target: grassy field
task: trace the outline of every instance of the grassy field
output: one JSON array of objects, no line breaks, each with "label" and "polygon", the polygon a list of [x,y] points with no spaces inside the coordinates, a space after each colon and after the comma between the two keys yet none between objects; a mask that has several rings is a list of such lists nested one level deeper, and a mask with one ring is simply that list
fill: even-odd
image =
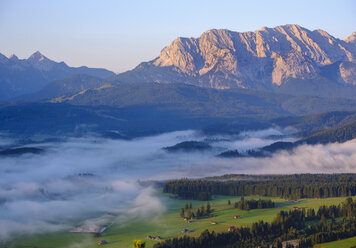
[{"label": "grassy field", "polygon": [[331,242],[321,244],[313,246],[315,247],[313,248],[349,248],[353,246],[356,246],[356,237],[352,237],[354,238],[350,238],[342,240]]},{"label": "grassy field", "polygon": [[[151,248],[156,241],[146,240],[147,235],[163,237],[163,239],[182,235],[181,230],[185,228],[194,232],[184,234],[196,236],[206,229],[213,230],[217,232],[226,231],[229,226],[246,226],[252,223],[260,220],[271,221],[278,212],[282,210],[289,210],[294,206],[309,208],[317,208],[321,205],[336,205],[344,201],[346,198],[307,199],[302,199],[297,203],[289,202],[279,198],[263,197],[261,199],[270,199],[276,202],[276,207],[271,209],[263,209],[246,211],[233,208],[233,203],[240,200],[240,197],[215,196],[211,203],[215,217],[206,218],[192,221],[191,223],[185,223],[179,216],[179,209],[187,203],[193,202],[193,208],[199,207],[207,202],[172,199],[167,195],[159,193],[158,195],[167,207],[166,211],[160,216],[148,218],[144,220],[134,220],[129,223],[118,223],[111,226],[108,230],[104,232],[101,238],[95,238],[90,234],[56,233],[27,237],[23,237],[5,246],[16,247],[58,248],[67,247],[71,248],[84,247],[98,247],[96,242],[102,239],[106,240],[109,244],[104,247],[127,248],[131,247],[131,241],[135,239],[140,239],[146,241],[146,247]],[[240,215],[241,219],[234,219],[233,215]],[[258,199],[260,197],[245,197],[245,199],[252,198]],[[232,203],[230,206],[226,203],[230,199]],[[211,221],[218,222],[212,226]],[[336,247],[334,246],[324,246],[327,247]]]}]

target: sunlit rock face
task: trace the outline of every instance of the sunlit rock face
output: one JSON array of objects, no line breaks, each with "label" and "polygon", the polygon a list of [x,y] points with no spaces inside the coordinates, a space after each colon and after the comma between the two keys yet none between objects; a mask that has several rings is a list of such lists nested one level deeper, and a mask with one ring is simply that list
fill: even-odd
[{"label": "sunlit rock face", "polygon": [[356,85],[356,64],[354,63],[346,62],[342,62],[341,64],[340,62],[339,68],[340,76],[344,82],[349,84]]},{"label": "sunlit rock face", "polygon": [[[231,88],[270,89],[276,86],[281,86],[292,79],[303,80],[321,80],[326,78],[320,72],[320,68],[339,62],[348,62],[340,65],[340,69],[336,72],[345,84],[353,84],[355,77],[353,70],[356,59],[356,52],[355,33],[349,37],[345,41],[335,38],[323,30],[310,31],[298,25],[285,25],[272,28],[265,28],[252,32],[235,32],[223,29],[214,29],[206,31],[198,38],[178,38],[162,50],[159,56],[152,61],[140,64],[136,69],[118,76],[118,79],[130,80],[134,74],[136,80],[163,83],[176,82],[194,84],[199,86],[216,88],[220,89]],[[137,77],[138,72],[146,76]]]},{"label": "sunlit rock face", "polygon": [[317,77],[318,73],[318,67],[316,63],[311,59],[300,52],[293,49],[292,51],[283,56],[276,56],[274,63],[274,68],[272,74],[272,81],[274,84],[281,85],[285,79],[292,78],[297,78],[304,79],[313,78]]},{"label": "sunlit rock face", "polygon": [[349,43],[356,43],[356,32],[353,32],[350,36],[345,39],[346,42]]}]

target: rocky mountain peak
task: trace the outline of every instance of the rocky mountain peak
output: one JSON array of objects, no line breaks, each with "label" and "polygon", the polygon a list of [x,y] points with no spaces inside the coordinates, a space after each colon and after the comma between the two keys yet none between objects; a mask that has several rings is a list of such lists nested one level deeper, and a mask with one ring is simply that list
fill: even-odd
[{"label": "rocky mountain peak", "polygon": [[[302,60],[305,58],[311,59],[305,69],[298,68],[302,71],[312,72],[315,71],[312,67],[331,64],[340,61],[355,61],[356,55],[353,51],[349,51],[346,47],[344,42],[336,39],[326,32],[322,30],[311,31],[296,24],[289,24],[272,28],[265,27],[253,32],[244,32],[240,33],[224,29],[210,29],[205,32],[198,38],[178,38],[169,45],[163,49],[160,55],[153,63],[155,66],[162,67],[173,66],[178,70],[191,76],[197,77],[211,73],[215,73],[220,72],[224,74],[231,74],[239,78],[240,81],[250,81],[256,79],[245,73],[240,69],[244,67],[251,71],[260,71],[265,69],[260,67],[266,67],[265,63],[269,63],[293,51],[299,52],[294,54],[300,55],[289,61],[299,61],[296,65],[303,66]],[[280,58],[277,64],[281,65]],[[311,66],[310,62],[315,63],[315,65]],[[273,72],[264,71],[265,74]]]},{"label": "rocky mountain peak", "polygon": [[154,61],[154,65],[161,67],[174,66],[180,69],[181,71],[190,75],[195,75],[198,68],[198,64],[199,56],[200,52],[198,44],[196,39],[192,38],[185,38],[179,37],[174,40],[171,44],[163,49],[160,54],[159,58]]},{"label": "rocky mountain peak", "polygon": [[32,66],[40,70],[44,71],[48,71],[59,65],[59,63],[56,63],[56,62],[49,59],[42,54],[38,51],[37,51],[31,55],[26,61]]},{"label": "rocky mountain peak", "polygon": [[[312,31],[293,23],[271,28],[265,27],[255,31],[247,32],[237,32],[224,29],[209,29],[196,38],[186,38],[180,37],[164,48],[156,59],[147,63],[143,63],[135,69],[117,76],[118,81],[135,81],[169,83],[185,83],[199,86],[219,89],[234,88],[241,88],[276,91],[280,90],[289,94],[295,94],[296,90],[303,95],[306,86],[318,96],[324,90],[322,85],[327,81],[334,90],[343,84],[354,85],[356,57],[356,47],[353,41],[355,34],[344,41],[336,38],[325,31],[320,29]],[[314,88],[313,83],[319,84]],[[340,66],[340,62],[347,62]]]},{"label": "rocky mountain peak", "polygon": [[350,43],[356,44],[356,32],[353,32],[350,36],[345,39],[345,42]]},{"label": "rocky mountain peak", "polygon": [[33,61],[39,62],[47,60],[50,60],[38,51],[37,51],[31,55],[28,59],[28,61],[32,61],[35,62]]}]

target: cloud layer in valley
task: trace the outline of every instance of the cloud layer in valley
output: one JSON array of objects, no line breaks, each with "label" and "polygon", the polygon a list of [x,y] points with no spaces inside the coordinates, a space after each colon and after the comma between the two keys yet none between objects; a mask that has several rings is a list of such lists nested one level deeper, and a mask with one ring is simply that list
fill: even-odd
[{"label": "cloud layer in valley", "polygon": [[[154,188],[148,183],[139,183],[143,181],[188,177],[192,178],[230,173],[276,174],[303,173],[356,172],[356,141],[351,141],[341,144],[317,145],[313,146],[303,145],[290,152],[283,151],[266,158],[245,158],[225,159],[216,157],[220,152],[230,149],[246,150],[271,144],[276,141],[276,137],[282,136],[285,130],[268,129],[263,131],[243,133],[234,137],[207,137],[193,131],[172,132],[156,136],[137,139],[130,141],[104,139],[92,137],[69,139],[65,142],[40,144],[47,151],[38,155],[24,155],[16,157],[4,157],[0,158],[0,239],[5,240],[15,234],[63,230],[69,230],[78,224],[102,226],[115,222],[123,224],[132,219],[154,217],[165,211],[165,206],[157,196]],[[192,140],[208,140],[214,149],[203,152],[187,152],[169,153],[161,148],[171,146],[183,141]],[[289,140],[293,138],[283,138]]]}]

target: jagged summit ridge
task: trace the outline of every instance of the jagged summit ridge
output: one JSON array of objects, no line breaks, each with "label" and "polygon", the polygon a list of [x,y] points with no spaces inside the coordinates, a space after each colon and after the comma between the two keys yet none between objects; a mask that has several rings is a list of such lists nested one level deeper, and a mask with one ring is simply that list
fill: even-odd
[{"label": "jagged summit ridge", "polygon": [[[349,53],[346,46],[347,42],[336,39],[323,30],[310,31],[297,25],[285,25],[272,28],[263,28],[254,32],[235,32],[224,29],[212,29],[205,32],[198,38],[178,38],[169,45],[163,49],[158,59],[153,63],[158,66],[168,66],[173,65],[180,68],[186,72],[191,71],[198,66],[203,68],[207,68],[211,67],[211,62],[215,62],[218,58],[228,54],[235,55],[236,58],[246,58],[250,57],[265,58],[274,58],[276,54],[283,55],[293,50],[298,51],[314,60],[317,63],[321,65],[331,64],[337,61],[355,61],[355,54]],[[203,58],[207,63],[200,63]]]},{"label": "jagged summit ridge", "polygon": [[42,62],[49,61],[49,59],[41,53],[38,51],[37,51],[30,56],[29,57],[27,60],[27,61],[34,62]]},{"label": "jagged summit ridge", "polygon": [[33,60],[42,60],[46,58],[43,54],[38,51],[34,52],[28,59]]},{"label": "jagged summit ridge", "polygon": [[95,77],[104,78],[115,75],[114,73],[107,70],[98,68],[78,67],[71,67],[63,62],[57,62],[48,58],[38,51],[37,51],[26,59],[20,59],[15,55],[10,56],[9,58],[4,55],[0,54],[0,71],[2,72],[0,75],[0,100],[5,100],[17,97],[23,95],[31,94],[39,90],[54,80],[69,78],[75,75],[84,74]]},{"label": "jagged summit ridge", "polygon": [[[264,27],[253,32],[236,32],[225,29],[210,29],[203,33],[197,38],[187,38],[179,37],[161,51],[160,55],[152,61],[140,64],[137,68],[132,71],[118,75],[117,79],[125,81],[146,81],[162,83],[179,82],[220,89],[229,88],[271,89],[275,87],[281,87],[292,80],[321,80],[321,68],[340,62],[356,63],[356,49],[353,40],[354,35],[344,40],[337,39],[325,31],[319,29],[312,31],[295,24],[289,24],[272,28]],[[340,82],[346,82],[342,75],[347,75],[350,83],[350,73],[345,71],[337,73]]]}]

